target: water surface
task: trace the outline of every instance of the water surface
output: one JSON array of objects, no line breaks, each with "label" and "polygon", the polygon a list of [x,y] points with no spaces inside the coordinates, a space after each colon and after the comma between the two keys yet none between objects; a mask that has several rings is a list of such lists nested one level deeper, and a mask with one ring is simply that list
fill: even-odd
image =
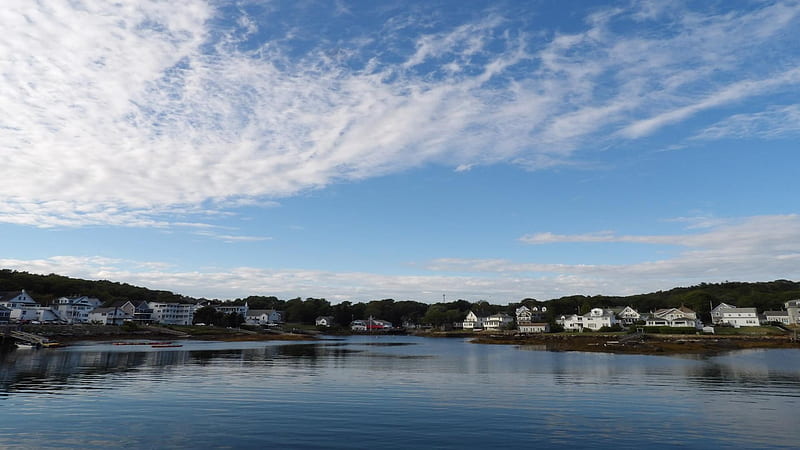
[{"label": "water surface", "polygon": [[0,356],[0,447],[7,448],[458,448],[471,447],[544,448],[573,447],[612,448],[715,448],[796,448],[800,439],[800,350],[751,350],[713,357],[674,357],[543,351],[534,347],[475,345],[462,340],[382,336],[363,336],[311,343],[259,342],[233,343],[184,341],[182,348],[155,348],[91,343],[53,350],[19,350]]}]

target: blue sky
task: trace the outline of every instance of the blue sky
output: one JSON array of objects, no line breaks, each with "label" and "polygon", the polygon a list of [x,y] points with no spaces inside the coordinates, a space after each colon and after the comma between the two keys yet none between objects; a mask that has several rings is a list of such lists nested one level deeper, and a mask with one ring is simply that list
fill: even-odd
[{"label": "blue sky", "polygon": [[800,176],[800,1],[637,2],[399,1],[82,2],[11,1],[0,14],[0,174],[0,267],[124,282],[196,296],[227,299],[251,295],[324,297],[334,302],[392,298],[434,302],[446,297],[505,303],[527,297],[546,299],[575,294],[626,295],[706,282],[800,279]]}]

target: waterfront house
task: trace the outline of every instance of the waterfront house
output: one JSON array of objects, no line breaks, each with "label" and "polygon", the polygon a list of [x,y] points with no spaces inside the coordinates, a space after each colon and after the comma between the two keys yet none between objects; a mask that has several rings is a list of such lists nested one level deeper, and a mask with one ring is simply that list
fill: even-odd
[{"label": "waterfront house", "polygon": [[362,320],[354,320],[351,324],[351,331],[361,332],[363,331],[367,331],[367,326],[366,321]]},{"label": "waterfront house", "polygon": [[[249,308],[247,302],[243,305],[211,305],[215,310],[224,314],[230,314],[235,313],[240,315],[245,318],[248,316]],[[198,309],[203,306],[198,305]],[[263,309],[258,311],[264,311]]]},{"label": "waterfront house", "polygon": [[4,306],[0,306],[0,324],[5,324],[9,323],[10,319],[11,309],[8,308]]},{"label": "waterfront house", "polygon": [[315,325],[321,327],[330,327],[334,325],[334,317],[332,316],[318,316],[315,320]]},{"label": "waterfront house", "polygon": [[24,289],[20,291],[12,291],[0,292],[0,306],[3,306],[11,310],[23,308],[31,308],[40,306]]},{"label": "waterfront house", "polygon": [[133,316],[129,314],[119,307],[101,307],[99,308],[95,308],[88,316],[88,321],[91,323],[95,323],[105,325],[120,325],[127,321],[133,320]]},{"label": "waterfront house", "polygon": [[89,322],[89,313],[93,310],[99,307],[102,303],[99,299],[93,297],[83,296],[72,296],[68,297],[60,297],[55,302],[54,309],[58,315],[61,321],[68,324],[85,323]]},{"label": "waterfront house", "polygon": [[144,301],[137,302],[139,303],[134,303],[135,307],[133,317],[133,322],[140,324],[148,324],[153,322],[152,315],[153,311],[148,302]]},{"label": "waterfront house", "polygon": [[710,313],[711,317],[712,324],[716,325],[722,322],[723,316],[723,311],[730,309],[738,308],[734,305],[725,303],[721,303],[713,308]]},{"label": "waterfront house", "polygon": [[702,329],[702,323],[698,320],[694,311],[682,305],[680,308],[670,308],[660,309],[652,313],[652,315],[646,322],[646,326],[686,327],[693,327],[698,329]]},{"label": "waterfront house", "polygon": [[790,300],[785,303],[785,305],[789,318],[789,324],[800,324],[800,299],[793,299],[795,300]]},{"label": "waterfront house", "polygon": [[549,323],[543,322],[529,322],[527,323],[518,323],[517,328],[520,333],[546,333],[550,332],[550,327]]},{"label": "waterfront house", "polygon": [[785,325],[789,325],[791,323],[788,311],[764,311],[764,323],[780,323]]},{"label": "waterfront house", "polygon": [[152,310],[151,317],[152,321],[160,324],[171,325],[191,325],[193,321],[195,305],[191,304],[177,303],[153,302],[148,302],[148,308]]},{"label": "waterfront house", "polygon": [[718,324],[722,325],[723,324],[729,325],[738,328],[744,326],[758,326],[760,325],[756,308],[748,307],[750,308],[742,308],[735,307],[731,308],[724,308],[719,311],[720,316]]},{"label": "waterfront house", "polygon": [[484,330],[499,330],[511,324],[513,321],[512,317],[507,314],[503,313],[497,313],[486,317],[484,320]]},{"label": "waterfront house", "polygon": [[537,306],[529,307],[522,305],[515,310],[516,320],[517,323],[525,323],[540,322],[543,320],[544,314],[547,310],[547,306],[543,306],[540,308]]},{"label": "waterfront house", "polygon": [[561,316],[560,321],[563,325],[565,330],[581,331],[585,328],[596,331],[604,327],[611,327],[618,323],[616,316],[612,310],[600,308],[592,308],[589,313],[582,315]]},{"label": "waterfront house", "polygon": [[60,322],[60,319],[56,312],[49,306],[36,306],[32,307],[16,308],[10,311],[9,321],[22,323],[29,322],[54,323]]},{"label": "waterfront house", "polygon": [[272,309],[267,310],[249,310],[246,316],[246,323],[253,325],[275,325],[283,322],[282,316],[282,312]]},{"label": "waterfront house", "polygon": [[612,308],[612,311],[614,311],[618,321],[625,326],[629,326],[641,321],[646,320],[646,315],[641,314],[635,309],[630,306],[626,306],[623,308]]},{"label": "waterfront house", "polygon": [[470,311],[467,315],[463,322],[462,327],[465,330],[473,331],[478,330],[482,330],[484,327],[484,322],[486,319],[486,317],[478,316],[474,311]]},{"label": "waterfront house", "polygon": [[389,330],[393,328],[393,324],[390,322],[385,320],[377,319],[370,317],[366,322],[367,328],[368,330],[377,331],[384,331]]}]

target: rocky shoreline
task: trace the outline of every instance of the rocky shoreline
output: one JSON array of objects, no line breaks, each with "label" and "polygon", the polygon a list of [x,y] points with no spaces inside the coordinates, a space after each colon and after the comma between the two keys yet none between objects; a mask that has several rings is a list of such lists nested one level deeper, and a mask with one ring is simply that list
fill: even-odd
[{"label": "rocky shoreline", "polygon": [[636,335],[602,334],[564,334],[563,333],[521,336],[490,335],[477,337],[471,342],[482,344],[496,344],[526,346],[533,346],[538,350],[596,352],[622,354],[667,355],[672,354],[687,354],[714,355],[737,350],[766,348],[789,348],[800,349],[800,343],[792,340],[790,336],[730,336],[708,335],[658,335],[654,334]]}]

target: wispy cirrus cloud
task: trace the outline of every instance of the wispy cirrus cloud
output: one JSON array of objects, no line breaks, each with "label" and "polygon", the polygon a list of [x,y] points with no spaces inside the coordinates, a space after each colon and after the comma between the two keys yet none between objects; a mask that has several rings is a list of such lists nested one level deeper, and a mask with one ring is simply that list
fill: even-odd
[{"label": "wispy cirrus cloud", "polygon": [[61,2],[35,3],[17,0],[6,3],[0,15],[0,118],[0,152],[4,157],[0,221],[33,226],[165,226],[175,221],[174,215],[205,208],[228,209],[247,202],[264,202],[342,181],[368,178],[434,163],[463,168],[508,161],[533,170],[573,163],[598,144],[645,137],[715,107],[766,94],[797,90],[799,55],[781,50],[793,48],[800,6],[794,1],[768,3],[743,11],[716,10],[720,6],[680,5],[662,9],[651,3],[587,12],[581,29],[570,34],[528,25],[535,12],[525,10],[522,18],[504,14],[487,2],[487,14],[450,23],[436,16],[436,5],[416,4],[424,20],[412,20],[400,13],[379,17],[373,28],[348,25],[361,11],[342,2],[318,8],[345,31],[308,42],[308,22],[291,18],[312,13],[293,3],[242,2],[235,10],[220,3],[140,1],[135,3]]},{"label": "wispy cirrus cloud", "polygon": [[760,112],[744,114],[736,114],[714,124],[695,135],[694,139],[712,140],[723,139],[776,139],[794,137],[800,135],[800,105],[796,104],[780,107],[774,106]]}]

